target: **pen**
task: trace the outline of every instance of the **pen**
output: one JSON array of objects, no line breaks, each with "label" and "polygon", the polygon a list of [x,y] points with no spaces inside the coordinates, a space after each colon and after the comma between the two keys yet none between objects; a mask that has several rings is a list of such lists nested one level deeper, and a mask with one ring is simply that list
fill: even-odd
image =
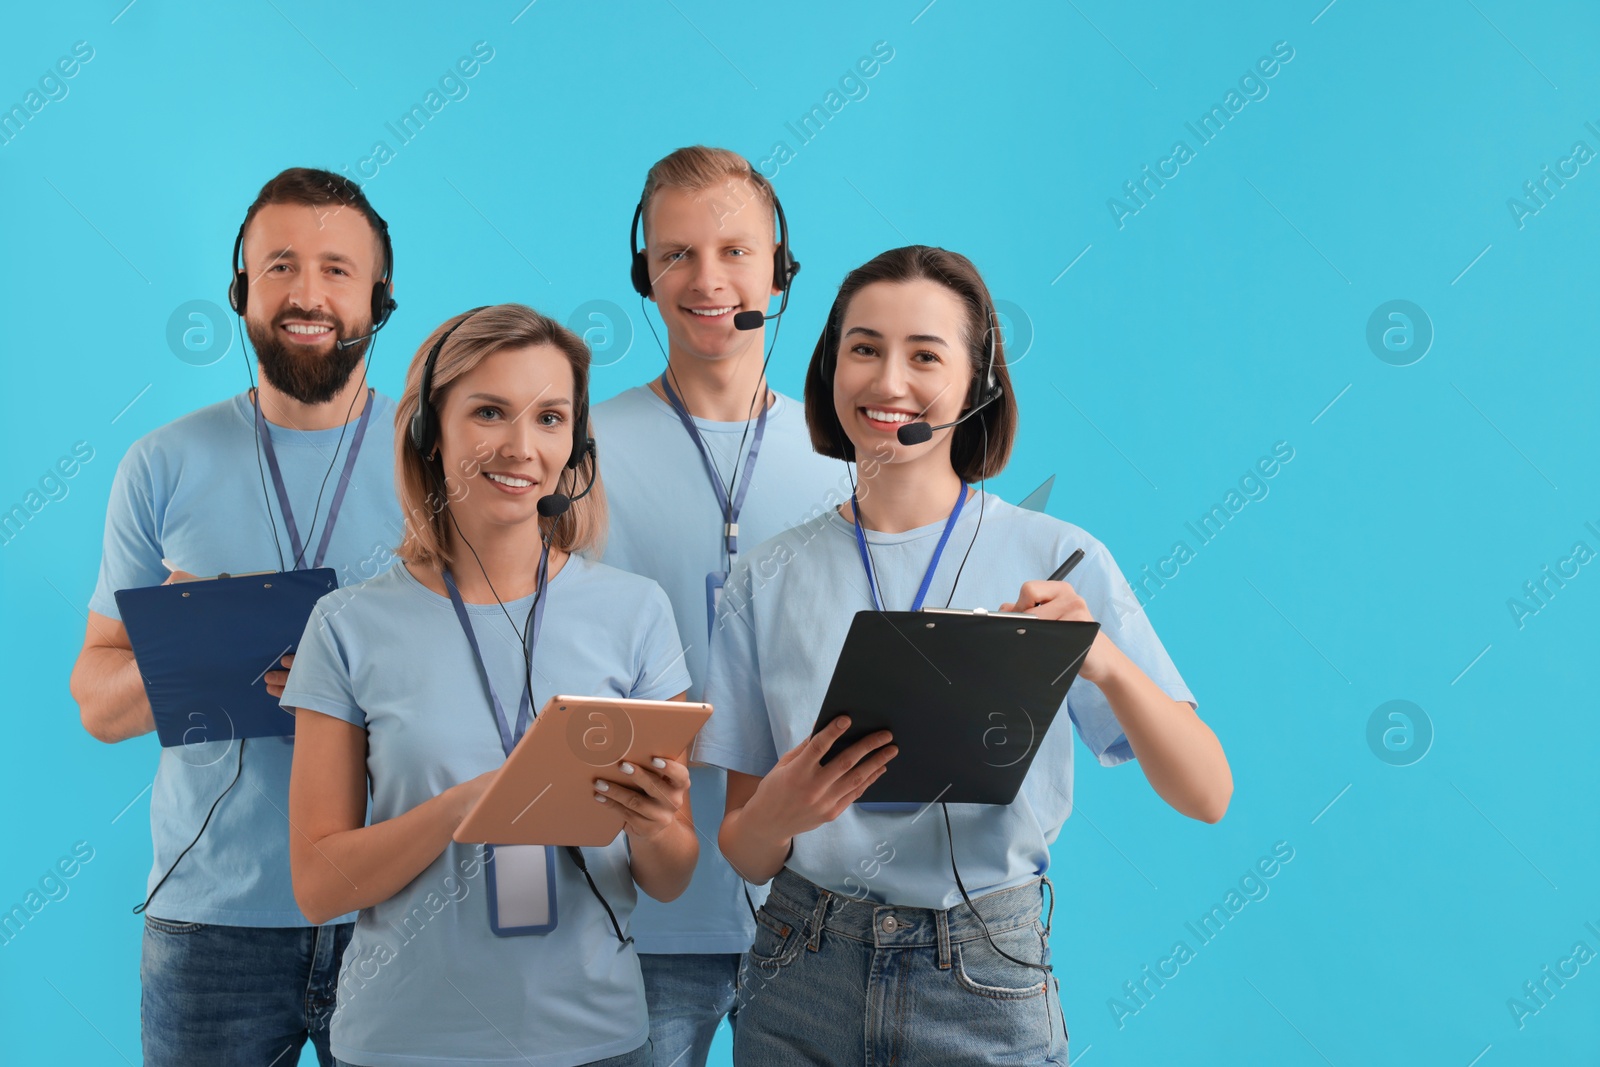
[{"label": "pen", "polygon": [[1050,576],[1047,580],[1053,582],[1061,581],[1069,574],[1084,557],[1084,551],[1080,548],[1074,550],[1069,556]]}]

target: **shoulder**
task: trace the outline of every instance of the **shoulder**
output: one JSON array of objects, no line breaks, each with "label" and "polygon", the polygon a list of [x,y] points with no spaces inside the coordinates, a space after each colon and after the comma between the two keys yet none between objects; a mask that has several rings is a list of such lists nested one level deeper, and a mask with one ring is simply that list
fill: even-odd
[{"label": "shoulder", "polygon": [[250,425],[243,402],[243,393],[197,409],[149,431],[132,442],[120,463],[125,468],[159,471],[194,450],[214,448],[218,442],[234,434],[248,433]]},{"label": "shoulder", "polygon": [[313,621],[320,621],[335,632],[343,633],[414,616],[419,606],[419,599],[433,596],[407,570],[404,562],[396,560],[390,567],[372,578],[342,586],[320,597],[313,611]]},{"label": "shoulder", "polygon": [[600,422],[608,423],[618,419],[630,417],[650,409],[653,396],[647,385],[639,385],[627,389],[593,406],[591,416]]},{"label": "shoulder", "polygon": [[627,607],[658,599],[665,602],[666,594],[655,580],[578,554],[571,554],[556,579],[565,578],[572,588],[581,589],[584,598],[603,597]]}]

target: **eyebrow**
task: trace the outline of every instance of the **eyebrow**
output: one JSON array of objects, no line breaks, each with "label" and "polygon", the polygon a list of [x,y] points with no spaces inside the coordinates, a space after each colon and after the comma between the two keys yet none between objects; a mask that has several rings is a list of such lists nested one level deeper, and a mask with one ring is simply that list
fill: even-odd
[{"label": "eyebrow", "polygon": [[[928,334],[913,334],[906,337],[908,341],[923,343],[934,343],[942,345],[949,345],[944,339],[936,335]],[[846,331],[845,336],[860,333],[875,339],[883,339],[883,334],[871,328],[862,326],[854,326]]]},{"label": "eyebrow", "polygon": [[[272,252],[269,257],[269,262],[290,261],[298,261],[298,255],[292,250],[292,246],[286,246],[285,248]],[[324,261],[355,265],[355,259],[335,251],[329,251],[321,254],[318,258]]]},{"label": "eyebrow", "polygon": [[[472,400],[481,400],[509,407],[513,405],[511,401],[498,395],[480,392],[471,394],[465,399]],[[571,400],[562,397],[543,401],[542,406],[546,407],[571,406]],[[538,397],[533,403],[539,403]]]}]

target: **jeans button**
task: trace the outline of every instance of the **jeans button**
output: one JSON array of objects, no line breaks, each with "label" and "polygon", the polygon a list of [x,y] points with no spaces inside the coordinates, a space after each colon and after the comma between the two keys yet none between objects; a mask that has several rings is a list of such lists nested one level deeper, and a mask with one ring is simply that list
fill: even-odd
[{"label": "jeans button", "polygon": [[891,914],[885,916],[881,923],[882,930],[887,933],[893,933],[896,929],[898,925],[896,918]]}]

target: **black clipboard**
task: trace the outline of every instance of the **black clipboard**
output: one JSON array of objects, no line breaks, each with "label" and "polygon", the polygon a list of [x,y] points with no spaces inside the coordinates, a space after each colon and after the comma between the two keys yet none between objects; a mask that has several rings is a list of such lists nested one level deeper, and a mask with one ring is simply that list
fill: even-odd
[{"label": "black clipboard", "polygon": [[890,612],[863,610],[855,615],[812,733],[846,713],[853,724],[830,750],[827,759],[868,734],[887,728],[899,751],[881,778],[861,796],[859,803],[921,805],[935,802],[1011,804],[1100,627],[1098,623],[1039,619],[1028,615],[937,610]]},{"label": "black clipboard", "polygon": [[317,599],[337,588],[336,572],[330,567],[195,580],[114,592],[149,698],[161,747],[262,736],[292,736],[295,721],[265,689],[264,675],[297,648]]}]

